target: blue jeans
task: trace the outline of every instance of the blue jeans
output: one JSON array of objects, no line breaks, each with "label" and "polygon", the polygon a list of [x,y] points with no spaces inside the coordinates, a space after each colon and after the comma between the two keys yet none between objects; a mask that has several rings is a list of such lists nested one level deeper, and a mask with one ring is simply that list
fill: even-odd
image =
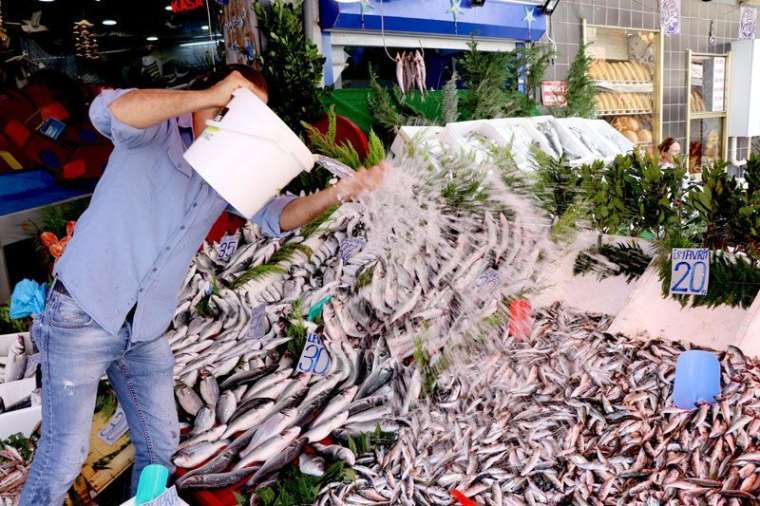
[{"label": "blue jeans", "polygon": [[28,479],[22,493],[20,506],[61,505],[68,490],[79,473],[88,454],[89,441],[99,381],[106,373],[126,415],[131,439],[136,451],[132,480],[133,495],[141,469],[152,462],[172,468],[171,458],[177,447],[179,436],[177,413],[173,389],[173,373],[174,359],[167,341],[164,337],[148,342],[130,343],[131,324],[126,323],[116,336],[107,333],[68,296],[58,292],[51,292],[44,313],[33,324],[32,336],[40,352],[42,376],[42,417],[41,436]]}]

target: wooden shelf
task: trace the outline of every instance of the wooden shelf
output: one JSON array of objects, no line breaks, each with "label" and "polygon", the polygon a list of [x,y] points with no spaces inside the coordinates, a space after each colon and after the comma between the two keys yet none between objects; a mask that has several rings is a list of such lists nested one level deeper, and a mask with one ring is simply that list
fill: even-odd
[{"label": "wooden shelf", "polygon": [[595,80],[592,83],[598,88],[614,92],[623,93],[648,93],[650,94],[654,92],[654,83],[651,81],[619,81]]},{"label": "wooden shelf", "polygon": [[633,109],[629,110],[609,111],[603,111],[597,112],[598,116],[604,117],[617,116],[646,115],[654,114],[652,110],[638,110]]},{"label": "wooden shelf", "polygon": [[697,119],[707,119],[720,118],[725,117],[727,113],[724,111],[710,112],[712,111],[699,111],[701,112],[694,111],[690,111],[690,119],[694,120]]}]

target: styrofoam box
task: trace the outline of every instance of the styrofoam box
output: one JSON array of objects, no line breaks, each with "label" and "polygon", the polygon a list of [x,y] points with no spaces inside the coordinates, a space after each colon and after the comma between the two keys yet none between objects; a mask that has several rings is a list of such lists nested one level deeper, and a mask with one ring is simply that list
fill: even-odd
[{"label": "styrofoam box", "polygon": [[585,144],[582,138],[579,138],[579,132],[582,132],[588,142],[593,143],[593,146],[599,151],[599,155],[587,149],[594,159],[600,159],[609,162],[622,153],[621,148],[606,137],[608,136],[599,133],[598,128],[593,122],[595,120],[589,120],[581,118],[564,118],[557,121],[564,126],[570,131],[572,135],[578,138],[578,142]]},{"label": "styrofoam box", "polygon": [[13,333],[0,335],[0,356],[5,356],[9,353],[10,348],[16,340],[17,336],[21,335],[24,337],[25,345],[25,350],[27,354],[32,354],[33,347],[29,332],[22,332],[20,333]]},{"label": "styrofoam box", "polygon": [[[598,234],[592,231],[580,231],[569,248],[540,274],[537,283],[539,291],[529,299],[535,307],[546,307],[559,300],[566,306],[580,312],[602,313],[614,316],[622,310],[631,294],[638,285],[638,280],[632,280],[629,284],[624,276],[612,276],[600,281],[595,274],[574,275],[573,270],[575,261],[579,253],[596,245]],[[650,242],[638,238],[608,235],[602,235],[603,244],[611,244],[635,242],[648,254],[654,253]]]},{"label": "styrofoam box", "polygon": [[547,134],[541,131],[541,127],[553,131],[558,137],[561,148],[566,155],[566,159],[569,164],[575,166],[592,163],[596,157],[577,137],[566,125],[552,116],[531,117],[530,119],[538,131],[548,138]]},{"label": "styrofoam box", "polygon": [[402,126],[399,130],[391,146],[390,151],[395,155],[400,157],[407,155],[407,146],[410,142],[414,143],[427,150],[431,155],[435,155],[441,152],[441,143],[442,141],[441,136],[444,130],[444,127],[428,126]]}]

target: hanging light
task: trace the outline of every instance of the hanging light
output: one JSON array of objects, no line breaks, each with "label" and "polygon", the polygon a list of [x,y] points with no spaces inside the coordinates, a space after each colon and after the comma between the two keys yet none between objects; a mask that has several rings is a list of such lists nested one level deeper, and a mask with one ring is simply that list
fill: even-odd
[{"label": "hanging light", "polygon": [[85,19],[77,21],[73,23],[73,33],[75,37],[75,47],[77,56],[88,60],[96,60],[100,58],[97,41],[92,32],[93,24]]},{"label": "hanging light", "polygon": [[174,12],[173,11],[172,5],[166,5],[164,9],[165,10],[170,12]]},{"label": "hanging light", "polygon": [[105,26],[113,26],[117,24],[117,21],[112,19],[106,19],[102,21],[102,24]]},{"label": "hanging light", "polygon": [[153,42],[158,40],[158,37],[156,36],[149,36],[145,38],[148,41]]},{"label": "hanging light", "polygon": [[541,8],[540,9],[543,14],[548,15],[552,15],[558,5],[560,0],[545,0]]}]

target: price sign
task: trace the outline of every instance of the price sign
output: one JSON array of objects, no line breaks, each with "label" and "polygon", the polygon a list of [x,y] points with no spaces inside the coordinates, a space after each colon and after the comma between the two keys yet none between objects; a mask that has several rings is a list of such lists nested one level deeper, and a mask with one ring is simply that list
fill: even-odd
[{"label": "price sign", "polygon": [[567,105],[567,81],[541,81],[541,93],[543,106],[559,106],[563,107]]},{"label": "price sign", "polygon": [[476,279],[474,284],[476,288],[496,288],[498,281],[498,272],[492,268],[488,268]]},{"label": "price sign", "polygon": [[710,254],[708,248],[674,248],[672,251],[672,265],[670,291],[671,295],[706,295],[708,290]]},{"label": "price sign", "polygon": [[343,260],[344,264],[364,247],[365,243],[364,239],[358,238],[347,238],[340,243],[339,249],[341,258]]},{"label": "price sign", "polygon": [[305,345],[296,368],[298,372],[326,376],[331,369],[332,361],[326,349],[323,344],[319,335],[310,332],[307,336]]},{"label": "price sign", "polygon": [[159,496],[152,500],[148,502],[143,503],[142,506],[175,506],[180,505],[185,503],[180,500],[176,491],[176,489],[173,485],[172,487],[167,489]]},{"label": "price sign", "polygon": [[249,338],[262,338],[268,331],[268,323],[265,309],[267,305],[259,305],[252,310],[252,311],[249,329]]},{"label": "price sign", "polygon": [[98,432],[98,437],[111,447],[119,439],[128,431],[128,426],[126,416],[120,404],[115,412],[109,420],[105,427]]},{"label": "price sign", "polygon": [[220,260],[224,262],[228,262],[231,257],[235,252],[238,246],[239,238],[237,234],[232,235],[225,235],[220,241],[217,247],[217,253]]}]

